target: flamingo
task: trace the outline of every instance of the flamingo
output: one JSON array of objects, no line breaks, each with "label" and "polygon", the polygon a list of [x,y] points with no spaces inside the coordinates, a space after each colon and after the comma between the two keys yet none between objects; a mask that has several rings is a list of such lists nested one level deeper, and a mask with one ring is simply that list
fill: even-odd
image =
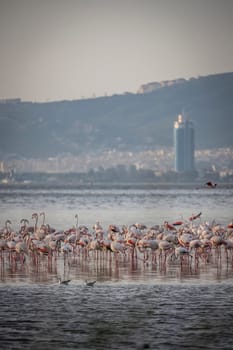
[{"label": "flamingo", "polygon": [[112,252],[114,252],[114,254],[117,258],[117,254],[120,252],[124,255],[126,255],[125,250],[127,249],[125,245],[124,244],[117,241],[111,241],[110,247]]},{"label": "flamingo", "polygon": [[147,226],[144,224],[139,223],[135,223],[136,228],[138,228],[138,229],[143,231],[143,230],[147,229]]},{"label": "flamingo", "polygon": [[149,258],[147,249],[148,245],[148,240],[143,238],[137,241],[137,248],[141,254],[142,252],[143,254],[143,260],[145,263],[148,259]]},{"label": "flamingo", "polygon": [[164,263],[166,263],[167,256],[172,252],[174,248],[174,244],[165,240],[162,240],[158,242],[160,252],[159,254],[159,258],[162,263],[162,254],[164,254]]},{"label": "flamingo", "polygon": [[191,256],[192,258],[192,255],[191,255],[189,250],[187,248],[178,246],[178,247],[175,248],[175,256],[176,258],[180,257],[181,261],[182,264],[184,257],[185,256]]},{"label": "flamingo", "polygon": [[24,241],[20,241],[18,242],[17,242],[15,246],[15,251],[18,253],[22,253],[20,252],[24,253],[27,253],[28,249],[28,248],[25,242]]},{"label": "flamingo", "polygon": [[73,248],[71,244],[70,243],[66,243],[62,242],[60,250],[62,253],[67,254],[73,251]]},{"label": "flamingo", "polygon": [[113,233],[111,232],[116,233],[120,232],[120,230],[118,226],[114,224],[110,224],[108,228],[108,232]]},{"label": "flamingo", "polygon": [[76,220],[76,229],[78,229],[78,222],[79,218],[77,213],[75,216]]},{"label": "flamingo", "polygon": [[21,219],[20,222],[20,224],[23,224],[20,229],[21,232],[26,232],[27,230],[27,226],[29,223],[30,222],[26,219]]},{"label": "flamingo", "polygon": [[203,212],[198,213],[197,215],[193,215],[193,213],[191,217],[189,217],[189,221],[191,221],[196,220],[196,219],[201,217],[202,213]]},{"label": "flamingo", "polygon": [[12,224],[10,220],[8,218],[5,223],[4,233],[7,235],[9,235],[12,231],[10,224],[11,225]]},{"label": "flamingo", "polygon": [[169,242],[176,244],[178,243],[178,239],[177,235],[172,232],[170,234],[169,231],[166,235],[165,233],[162,238],[164,239],[162,240],[167,240]]},{"label": "flamingo", "polygon": [[193,234],[189,233],[182,233],[178,238],[178,239],[180,246],[182,246],[186,248],[189,247],[190,242],[192,241],[194,237],[193,238]]},{"label": "flamingo", "polygon": [[179,226],[184,224],[184,221],[176,221],[172,223],[172,226]]},{"label": "flamingo", "polygon": [[144,246],[145,248],[149,248],[151,249],[151,253],[152,263],[156,263],[156,252],[159,247],[159,242],[155,239],[148,239],[146,243],[146,241],[144,241]]},{"label": "flamingo", "polygon": [[196,262],[198,262],[202,251],[202,243],[200,239],[193,239],[189,242],[189,246],[190,252],[191,254],[194,249],[194,257]]},{"label": "flamingo", "polygon": [[98,239],[95,239],[91,240],[88,244],[88,249],[91,250],[100,250],[101,248],[100,241]]},{"label": "flamingo", "polygon": [[16,242],[13,240],[9,241],[6,242],[8,243],[6,243],[9,250],[10,251],[15,251]]},{"label": "flamingo", "polygon": [[223,241],[223,243],[225,247],[225,250],[227,261],[229,257],[228,256],[228,250],[231,254],[232,256],[233,248],[233,241],[229,239],[227,239]]},{"label": "flamingo", "polygon": [[214,247],[217,254],[217,257],[221,258],[221,251],[220,246],[224,244],[224,240],[223,237],[222,237],[218,235],[213,235],[210,239],[210,241],[212,245],[213,249]]},{"label": "flamingo", "polygon": [[43,216],[42,226],[46,225],[45,224],[45,212],[41,212],[40,215],[41,216]]},{"label": "flamingo", "polygon": [[111,251],[111,242],[113,242],[109,239],[102,239],[104,240],[100,240],[100,246],[103,251]]},{"label": "flamingo", "polygon": [[214,188],[218,185],[217,184],[212,182],[213,181],[209,181],[207,182],[206,183],[207,187],[210,188]]},{"label": "flamingo", "polygon": [[138,257],[137,256],[137,251],[136,249],[137,239],[134,234],[129,232],[125,232],[124,235],[125,233],[125,246],[128,248],[131,253],[131,256],[133,260],[134,256]]},{"label": "flamingo", "polygon": [[142,230],[138,228],[135,224],[133,224],[129,226],[128,232],[129,234],[133,233],[136,238],[138,239],[142,238]]},{"label": "flamingo", "polygon": [[57,251],[58,247],[58,241],[54,240],[52,240],[48,242],[49,249],[53,252]]},{"label": "flamingo", "polygon": [[207,238],[203,238],[199,241],[201,241],[201,248],[198,250],[202,250],[201,251],[199,255],[203,258],[205,262],[208,262],[211,256],[212,246],[212,245],[211,241]]},{"label": "flamingo", "polygon": [[233,218],[231,222],[231,224],[230,222],[227,226],[227,228],[233,228]]},{"label": "flamingo", "polygon": [[93,226],[93,228],[95,231],[98,230],[103,230],[103,228],[99,221],[97,221]]},{"label": "flamingo", "polygon": [[34,232],[34,234],[37,230],[38,218],[38,214],[37,213],[33,213],[32,215],[32,219],[35,219]]},{"label": "flamingo", "polygon": [[165,221],[164,224],[164,226],[165,230],[170,231],[176,230],[176,228],[172,225],[167,222],[169,221]]},{"label": "flamingo", "polygon": [[5,239],[3,238],[1,238],[0,241],[0,251],[5,250],[7,247],[7,243]]}]

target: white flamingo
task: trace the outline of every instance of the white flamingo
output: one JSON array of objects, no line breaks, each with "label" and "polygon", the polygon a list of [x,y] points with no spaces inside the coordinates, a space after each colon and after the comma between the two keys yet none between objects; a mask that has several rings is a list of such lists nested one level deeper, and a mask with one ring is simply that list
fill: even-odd
[{"label": "white flamingo", "polygon": [[177,246],[179,247],[175,247],[175,252],[174,252],[176,260],[178,258],[179,258],[181,263],[182,264],[183,264],[185,257],[189,257],[190,255],[191,259],[193,257],[190,253],[190,251],[186,248],[182,246]]},{"label": "white flamingo", "polygon": [[121,243],[116,241],[112,241],[110,245],[111,251],[115,253],[115,257],[116,255],[117,257],[118,253],[123,253],[121,254],[126,255],[125,250],[126,252],[126,248],[127,249],[125,245]]}]

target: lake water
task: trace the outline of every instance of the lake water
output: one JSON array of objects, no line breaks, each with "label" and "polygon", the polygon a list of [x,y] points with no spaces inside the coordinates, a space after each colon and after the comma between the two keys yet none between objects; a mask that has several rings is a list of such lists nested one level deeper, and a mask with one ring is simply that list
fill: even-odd
[{"label": "lake water", "polygon": [[[178,263],[164,265],[146,264],[140,260],[130,261],[123,258],[117,261],[112,258],[104,260],[96,255],[88,260],[71,256],[66,259],[62,258],[49,262],[46,256],[39,265],[17,264],[11,265],[5,260],[1,260],[0,283],[0,348],[5,349],[183,349],[232,349],[233,303],[233,265],[223,260],[214,260],[209,264],[182,266]],[[47,223],[59,230],[70,228],[76,224],[75,214],[78,214],[79,222],[91,228],[97,220],[106,228],[112,223],[121,226],[139,222],[149,226],[163,223],[166,219],[170,222],[202,212],[201,220],[210,222],[214,219],[222,225],[227,225],[233,219],[233,189],[229,187],[220,187],[215,189],[178,188],[136,189],[73,189],[0,189],[0,224],[2,228],[7,219],[11,220],[13,229],[18,230],[22,218],[28,219],[33,225],[32,213],[45,212]],[[72,279],[68,285],[57,284],[57,276]],[[87,287],[84,283],[85,279],[98,280],[93,287]]]},{"label": "lake water", "polygon": [[171,221],[180,219],[182,215],[184,219],[201,211],[202,215],[203,221],[212,221],[214,218],[224,225],[233,219],[233,188],[229,186],[212,189],[197,189],[194,187],[188,188],[149,189],[134,189],[130,188],[114,189],[22,189],[0,189],[0,225],[4,225],[6,219],[10,219],[14,228],[17,229],[22,218],[26,218],[30,221],[33,212],[45,212],[46,216],[46,222],[57,229],[66,229],[73,226],[76,222],[75,215],[79,214],[79,225],[84,224],[90,227],[98,220],[105,227],[113,223],[120,226],[124,224],[129,225],[138,222],[148,225],[161,224],[166,220]]}]

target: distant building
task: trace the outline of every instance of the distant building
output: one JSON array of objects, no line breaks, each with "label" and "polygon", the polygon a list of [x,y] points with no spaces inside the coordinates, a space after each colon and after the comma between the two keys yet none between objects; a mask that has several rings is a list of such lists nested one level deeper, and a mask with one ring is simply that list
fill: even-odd
[{"label": "distant building", "polygon": [[19,98],[16,98],[12,99],[0,99],[0,103],[3,104],[16,104],[21,103],[21,99]]},{"label": "distant building", "polygon": [[174,122],[174,137],[175,159],[175,172],[192,172],[195,170],[194,161],[194,130],[193,123],[188,120],[183,120],[182,115],[178,115],[178,120]]}]

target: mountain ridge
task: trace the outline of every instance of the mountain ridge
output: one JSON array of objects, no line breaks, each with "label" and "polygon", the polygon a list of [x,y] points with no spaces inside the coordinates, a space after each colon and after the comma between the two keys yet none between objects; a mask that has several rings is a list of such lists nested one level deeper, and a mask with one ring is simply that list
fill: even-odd
[{"label": "mountain ridge", "polygon": [[[45,102],[25,102],[18,100],[8,100],[0,102],[0,155],[3,159],[10,156],[30,158],[45,158],[62,154],[71,154],[76,155],[80,153],[99,152],[108,149],[115,149],[124,151],[136,151],[146,149],[153,149],[157,147],[171,147],[173,143],[173,124],[179,114],[183,113],[194,122],[195,130],[196,149],[227,147],[233,147],[232,131],[233,125],[233,72],[198,77],[187,80],[181,78],[173,83],[164,84],[152,91],[134,94],[130,93],[80,100]],[[152,83],[147,83],[150,88]],[[146,84],[143,84],[145,90]]]}]

